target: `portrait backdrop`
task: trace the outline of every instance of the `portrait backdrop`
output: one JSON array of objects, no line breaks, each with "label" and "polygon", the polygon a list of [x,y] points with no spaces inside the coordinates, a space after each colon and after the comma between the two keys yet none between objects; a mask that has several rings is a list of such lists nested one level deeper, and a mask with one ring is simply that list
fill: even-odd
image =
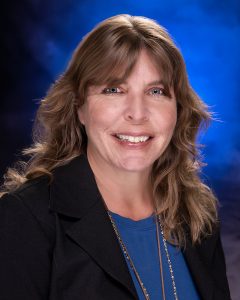
[{"label": "portrait backdrop", "polygon": [[202,173],[202,178],[216,193],[221,203],[220,214],[222,222],[222,237],[227,263],[227,272],[231,289],[232,299],[240,299],[239,273],[240,269],[240,242],[239,238],[240,218],[240,127],[239,118],[240,114],[239,85],[240,61],[239,57],[240,49],[240,2],[232,0],[204,0],[200,1],[182,0],[138,0],[124,0],[120,1],[106,0],[101,1],[81,0],[64,0],[60,1],[32,0],[18,1],[3,1],[2,7],[3,13],[3,35],[2,78],[2,98],[0,102],[1,150],[0,172],[2,176],[7,168],[20,158],[21,150],[31,144],[31,130],[38,103],[45,95],[48,88],[65,68],[72,54],[73,50],[86,33],[102,20],[116,14],[125,14],[144,16],[154,19],[168,30],[179,47],[185,59],[190,81],[193,87],[214,113],[215,120],[208,131],[199,136],[199,143],[207,145],[201,149],[203,159],[207,164]]}]

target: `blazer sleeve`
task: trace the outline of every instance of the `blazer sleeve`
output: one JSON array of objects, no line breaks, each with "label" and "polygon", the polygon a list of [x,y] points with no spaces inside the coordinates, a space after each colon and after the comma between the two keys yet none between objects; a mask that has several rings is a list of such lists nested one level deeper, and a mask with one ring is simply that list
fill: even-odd
[{"label": "blazer sleeve", "polygon": [[48,299],[48,294],[50,282],[52,259],[52,246],[42,224],[35,217],[30,210],[18,196],[11,194],[5,194],[0,200],[0,287],[0,300],[11,300],[15,299],[22,300],[44,300]]}]

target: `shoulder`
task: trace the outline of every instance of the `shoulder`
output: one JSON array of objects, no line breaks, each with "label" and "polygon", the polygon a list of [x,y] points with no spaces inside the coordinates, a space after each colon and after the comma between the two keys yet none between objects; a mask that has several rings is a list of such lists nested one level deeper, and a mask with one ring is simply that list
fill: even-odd
[{"label": "shoulder", "polygon": [[[186,247],[184,248],[184,252],[185,252],[187,256],[192,257],[195,255],[205,264],[209,266],[210,265],[215,261],[216,257],[218,257],[218,254],[216,255],[219,251],[222,252],[222,247],[220,233],[220,224],[219,222],[215,224],[213,229],[211,233],[207,234],[206,234],[204,238],[203,236],[200,242],[193,243],[190,239],[191,238],[187,238],[186,243]],[[223,256],[223,254],[221,258],[225,258]]]},{"label": "shoulder", "polygon": [[0,211],[2,222],[5,221],[5,226],[9,225],[14,222],[17,226],[17,222],[22,225],[25,220],[26,224],[31,219],[35,221],[36,225],[41,227],[42,230],[46,233],[49,238],[54,231],[54,215],[49,209],[49,204],[50,194],[49,189],[50,185],[50,181],[49,177],[45,176],[41,176],[41,177],[28,181],[15,191],[7,193],[2,196],[0,200]]},{"label": "shoulder", "polygon": [[48,189],[48,180],[41,178],[24,183],[17,191],[4,194],[0,200],[0,266],[0,279],[1,299],[47,299],[49,290],[49,282],[54,261],[55,231],[54,226],[54,216],[48,209],[48,200],[49,196]]}]

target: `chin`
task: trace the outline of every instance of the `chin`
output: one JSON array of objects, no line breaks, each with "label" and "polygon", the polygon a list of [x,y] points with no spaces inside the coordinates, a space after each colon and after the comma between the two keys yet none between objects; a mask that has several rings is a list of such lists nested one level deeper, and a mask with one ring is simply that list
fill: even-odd
[{"label": "chin", "polygon": [[128,159],[123,162],[121,162],[121,168],[127,171],[132,172],[140,172],[148,170],[152,167],[153,162],[147,162],[146,159],[141,159],[137,158],[139,159]]}]

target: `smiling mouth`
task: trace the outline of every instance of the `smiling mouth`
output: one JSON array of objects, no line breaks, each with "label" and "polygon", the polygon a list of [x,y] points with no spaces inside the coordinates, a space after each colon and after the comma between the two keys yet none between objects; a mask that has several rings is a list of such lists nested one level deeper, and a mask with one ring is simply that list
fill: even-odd
[{"label": "smiling mouth", "polygon": [[143,143],[147,141],[152,138],[151,136],[143,135],[139,136],[135,136],[119,134],[115,134],[114,136],[121,141],[126,142],[138,144],[136,143]]}]

